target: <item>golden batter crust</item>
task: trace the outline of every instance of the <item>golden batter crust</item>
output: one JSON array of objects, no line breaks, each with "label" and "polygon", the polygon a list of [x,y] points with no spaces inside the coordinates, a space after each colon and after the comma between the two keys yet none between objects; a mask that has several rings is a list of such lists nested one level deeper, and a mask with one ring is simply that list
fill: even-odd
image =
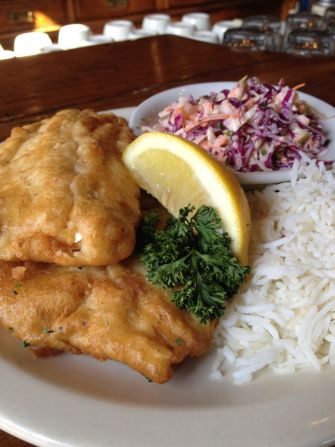
[{"label": "golden batter crust", "polygon": [[54,263],[65,265],[108,265],[126,258],[132,253],[135,243],[135,227],[139,218],[139,189],[121,161],[122,150],[132,141],[133,136],[124,119],[111,114],[99,115],[90,110],[64,110],[47,119],[19,128],[13,129],[11,136],[0,145],[0,259],[8,261],[25,260]]},{"label": "golden batter crust", "polygon": [[[213,331],[216,323],[201,324],[188,312],[177,309],[170,299],[169,293],[147,282],[144,275],[137,270],[136,265],[124,266],[120,264],[104,268],[90,267],[83,268],[31,263],[19,264],[0,262],[0,323],[32,349],[37,349],[39,353],[49,353],[57,350],[90,355],[100,360],[113,359],[126,364],[155,382],[164,383],[171,377],[174,365],[178,364],[187,356],[198,356],[204,353],[211,345]],[[16,279],[19,266],[21,270],[21,280]]]}]

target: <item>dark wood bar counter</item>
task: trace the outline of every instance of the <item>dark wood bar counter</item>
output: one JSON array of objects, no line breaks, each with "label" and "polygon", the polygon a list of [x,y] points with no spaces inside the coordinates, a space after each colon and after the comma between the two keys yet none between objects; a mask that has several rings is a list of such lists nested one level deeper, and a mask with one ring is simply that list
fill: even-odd
[{"label": "dark wood bar counter", "polygon": [[263,81],[276,82],[282,77],[290,85],[305,83],[304,91],[320,98],[331,104],[335,104],[335,90],[332,86],[335,73],[335,58],[300,58],[280,53],[248,53],[234,52],[219,46],[173,36],[159,36],[144,39],[90,47],[68,51],[2,61],[0,72],[0,138],[6,137],[13,126],[34,120],[66,107],[91,107],[98,110],[137,105],[142,100],[157,92],[179,85],[207,81],[230,81],[237,80],[245,75],[260,77]]},{"label": "dark wood bar counter", "polygon": [[[99,111],[103,110],[137,105],[146,98],[160,91],[180,85],[194,83],[212,81],[237,81],[245,75],[256,76],[269,83],[276,83],[281,77],[291,86],[305,83],[304,91],[335,106],[335,58],[301,58],[281,53],[259,53],[233,52],[221,46],[204,43],[188,39],[165,35],[124,42],[94,46],[73,50],[1,61],[0,66],[0,140],[6,138],[14,126],[30,122],[49,115],[62,108],[92,108]],[[0,447],[29,447],[29,444],[0,431]]]}]

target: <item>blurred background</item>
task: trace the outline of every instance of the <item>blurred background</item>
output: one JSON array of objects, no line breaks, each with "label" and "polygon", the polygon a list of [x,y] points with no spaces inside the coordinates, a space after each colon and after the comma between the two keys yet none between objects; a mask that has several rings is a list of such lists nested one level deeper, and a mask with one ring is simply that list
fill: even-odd
[{"label": "blurred background", "polygon": [[216,44],[224,44],[236,51],[281,51],[294,52],[302,56],[316,54],[329,56],[335,54],[335,0],[206,0],[43,0],[0,0],[0,59],[25,56],[54,51],[131,39],[136,39],[157,34],[175,34]]}]

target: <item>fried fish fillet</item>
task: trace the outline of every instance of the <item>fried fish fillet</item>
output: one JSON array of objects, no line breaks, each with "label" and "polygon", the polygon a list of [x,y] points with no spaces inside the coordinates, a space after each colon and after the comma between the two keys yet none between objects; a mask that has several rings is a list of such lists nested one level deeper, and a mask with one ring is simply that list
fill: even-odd
[{"label": "fried fish fillet", "polygon": [[0,262],[0,323],[18,338],[25,341],[32,349],[57,350],[90,355],[100,360],[113,359],[126,364],[155,382],[164,383],[171,377],[173,366],[179,363],[187,356],[198,356],[205,352],[210,346],[215,323],[201,324],[188,312],[177,309],[170,299],[169,293],[147,282],[144,275],[132,265],[126,267],[119,264],[103,268],[93,267],[70,267],[32,263],[18,263]]},{"label": "fried fish fillet", "polygon": [[66,265],[109,265],[126,258],[132,253],[135,242],[135,227],[139,218],[139,189],[121,161],[122,150],[132,141],[133,136],[124,119],[111,114],[99,115],[90,110],[64,110],[47,119],[19,128],[14,128],[9,138],[0,145],[0,259],[8,261],[28,260]]}]

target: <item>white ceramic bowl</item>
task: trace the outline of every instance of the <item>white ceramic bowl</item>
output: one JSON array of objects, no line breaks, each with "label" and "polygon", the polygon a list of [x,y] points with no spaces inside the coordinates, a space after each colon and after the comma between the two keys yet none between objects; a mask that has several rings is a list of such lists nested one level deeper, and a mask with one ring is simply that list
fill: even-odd
[{"label": "white ceramic bowl", "polygon": [[175,22],[168,25],[167,30],[166,29],[167,34],[171,34],[180,36],[185,37],[192,37],[194,33],[194,26],[188,23],[182,22]]},{"label": "white ceramic bowl", "polygon": [[86,25],[77,23],[75,24],[70,24],[62,26],[59,31],[58,36],[58,45],[63,49],[72,49],[80,47],[85,45],[92,33],[91,29]]},{"label": "white ceramic bowl", "polygon": [[51,53],[56,52],[63,51],[63,48],[58,45],[53,43],[54,44],[45,47],[41,49],[41,53]]},{"label": "white ceramic bowl", "polygon": [[[187,85],[174,88],[164,91],[153,96],[142,102],[134,111],[129,122],[130,126],[136,135],[141,135],[141,126],[146,125],[150,126],[157,122],[157,114],[167,106],[178,99],[182,95],[191,95],[196,98],[202,95],[208,94],[211,92],[217,92],[223,89],[231,89],[237,82],[215,82],[213,83],[204,83]],[[263,172],[244,173],[234,172],[242,185],[253,186],[284,182],[289,180],[291,169],[286,169],[277,171]],[[335,108],[323,101],[308,94],[300,93],[300,97],[310,105],[316,113],[317,113],[323,118],[335,116]],[[328,135],[330,142],[329,148],[324,157],[325,160],[335,160],[335,119],[325,119],[323,123]]]},{"label": "white ceramic bowl", "polygon": [[134,25],[132,21],[128,20],[114,20],[107,22],[104,26],[103,33],[105,36],[110,37],[114,40],[117,41],[123,41],[128,39],[129,35],[133,30],[134,29]]},{"label": "white ceramic bowl", "polygon": [[218,44],[219,42],[218,36],[213,32],[211,31],[195,31],[193,37],[195,40],[202,41],[210,43]]},{"label": "white ceramic bowl", "polygon": [[142,22],[142,28],[147,31],[150,32],[157,34],[164,34],[166,31],[167,27],[171,22],[171,18],[169,15],[165,14],[149,14],[144,17],[144,18]]},{"label": "white ceramic bowl", "polygon": [[52,45],[52,42],[50,38],[47,33],[41,32],[29,32],[27,33],[22,33],[15,37],[14,44],[14,52],[16,57],[21,57],[33,55],[41,53],[42,49]]},{"label": "white ceramic bowl", "polygon": [[146,37],[150,37],[156,35],[158,33],[150,32],[141,28],[140,29],[136,29],[132,31],[129,35],[129,39],[131,40],[135,40]]},{"label": "white ceramic bowl", "polygon": [[0,60],[11,59],[15,57],[15,55],[14,51],[6,50],[2,50],[4,49],[0,50]]},{"label": "white ceramic bowl", "polygon": [[182,22],[192,25],[197,31],[206,31],[210,30],[210,18],[209,14],[201,12],[192,12],[190,13],[184,14],[182,17]]},{"label": "white ceramic bowl", "polygon": [[88,42],[91,44],[96,45],[104,44],[113,42],[113,38],[111,37],[106,36],[102,34],[95,34],[97,35],[93,35],[88,38]]}]

